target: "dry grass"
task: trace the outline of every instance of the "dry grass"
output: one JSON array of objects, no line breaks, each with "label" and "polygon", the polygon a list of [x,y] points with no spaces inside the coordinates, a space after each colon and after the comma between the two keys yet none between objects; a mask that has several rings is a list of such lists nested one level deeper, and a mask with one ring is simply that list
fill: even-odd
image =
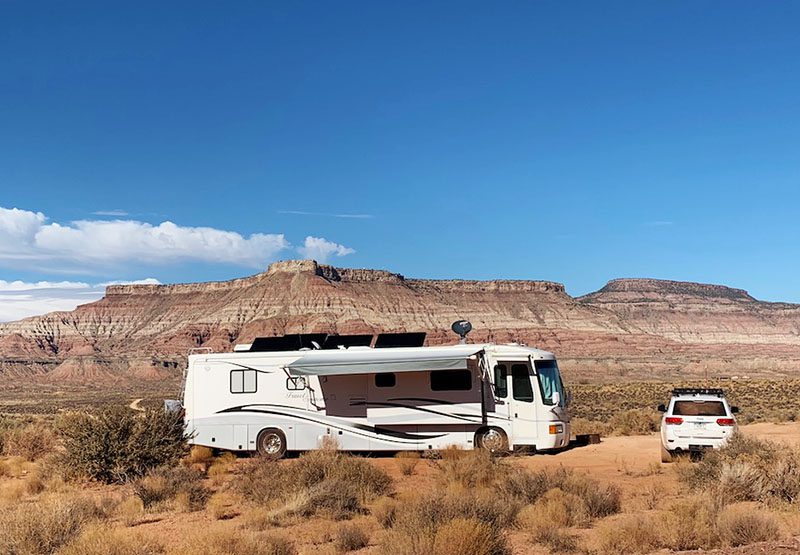
[{"label": "dry grass", "polygon": [[86,497],[70,497],[60,496],[40,500],[34,504],[20,504],[0,511],[0,528],[3,532],[0,536],[0,553],[12,555],[41,555],[53,553],[78,535],[84,525],[104,516],[95,503]]},{"label": "dry grass", "polygon": [[440,471],[439,477],[445,486],[456,486],[469,489],[489,486],[496,480],[498,472],[498,459],[488,451],[482,449],[468,450],[453,447],[441,451],[439,460],[434,460],[434,466]]},{"label": "dry grass", "polygon": [[660,537],[662,546],[675,550],[707,549],[717,547],[720,542],[716,521],[720,508],[713,498],[709,496],[696,496],[674,502],[658,524],[658,528],[661,532]]},{"label": "dry grass", "polygon": [[186,511],[200,510],[204,507],[210,495],[210,491],[202,485],[202,473],[180,466],[175,467],[162,467],[154,470],[134,483],[134,493],[141,500],[145,510],[156,510],[171,507]]},{"label": "dry grass", "polygon": [[719,516],[717,525],[719,536],[724,544],[734,547],[759,542],[777,539],[780,537],[780,528],[777,520],[774,515],[748,506],[735,505],[725,508]]},{"label": "dry grass", "polygon": [[209,465],[213,462],[214,458],[213,450],[208,447],[196,445],[193,445],[184,460],[188,464],[194,464]]},{"label": "dry grass", "polygon": [[89,525],[78,537],[71,541],[63,548],[58,551],[58,555],[153,555],[165,552],[163,546],[152,539],[139,535],[126,534],[121,531],[102,524]]},{"label": "dry grass", "polygon": [[369,542],[369,538],[362,528],[354,524],[346,523],[339,526],[335,535],[334,543],[338,551],[343,552],[355,551],[363,548],[367,546]]},{"label": "dry grass", "polygon": [[[235,489],[248,500],[276,509],[282,507],[284,516],[296,515],[305,517],[320,514],[336,519],[348,518],[354,514],[365,512],[364,505],[377,497],[391,492],[393,486],[391,478],[384,472],[365,460],[329,450],[308,452],[298,459],[283,463],[257,458],[247,462],[235,483]],[[292,480],[286,480],[285,476],[292,476]]]},{"label": "dry grass", "polygon": [[660,547],[661,543],[655,522],[646,515],[636,514],[623,514],[613,519],[609,519],[602,522],[596,527],[595,534],[599,553],[611,555],[640,554],[648,553]]},{"label": "dry grass", "polygon": [[57,439],[52,427],[43,422],[35,422],[23,426],[19,426],[12,428],[5,433],[3,443],[3,450],[6,455],[13,456],[18,456],[30,461],[37,460],[54,451]]},{"label": "dry grass", "polygon": [[211,496],[206,507],[214,519],[219,520],[227,520],[235,517],[238,513],[235,509],[237,504],[235,498],[224,492],[217,492]]},{"label": "dry grass", "polygon": [[434,549],[437,535],[442,527],[455,520],[483,523],[482,530],[489,529],[491,538],[489,554],[498,555],[506,553],[507,550],[502,530],[512,524],[516,511],[516,507],[508,503],[489,490],[465,491],[440,491],[404,498],[398,502],[390,532],[383,537],[381,548],[384,553],[396,553],[400,555],[418,555],[429,554]]},{"label": "dry grass", "polygon": [[232,453],[226,452],[215,458],[206,471],[207,475],[212,481],[214,485],[219,486],[224,482],[224,478],[230,473],[231,466],[236,462],[236,456]]},{"label": "dry grass", "polygon": [[141,522],[145,512],[141,499],[132,496],[125,499],[125,500],[118,504],[115,510],[115,514],[125,526],[133,526]]},{"label": "dry grass", "polygon": [[587,526],[591,520],[586,503],[577,495],[565,492],[558,487],[549,491],[534,504],[523,508],[517,516],[516,522],[520,528],[529,532],[535,537],[539,536],[543,531],[553,527]]},{"label": "dry grass", "polygon": [[800,500],[800,452],[782,445],[747,437],[738,433],[732,437],[724,448],[707,453],[699,463],[693,464],[686,462],[676,465],[676,471],[680,479],[692,489],[706,489],[726,503],[749,501],[769,502],[774,501],[793,503]]},{"label": "dry grass", "polygon": [[259,533],[238,529],[215,528],[189,538],[184,544],[177,548],[168,551],[167,555],[196,555],[200,553],[204,555],[293,555],[297,553],[292,543],[282,536]]},{"label": "dry grass", "polygon": [[414,474],[414,471],[419,461],[420,457],[419,453],[412,451],[401,451],[395,455],[398,468],[403,476],[410,476]]},{"label": "dry grass", "polygon": [[370,511],[372,515],[377,521],[380,526],[384,528],[390,528],[394,523],[396,516],[398,502],[393,499],[386,497],[382,497],[374,503]]},{"label": "dry grass", "polygon": [[476,518],[456,518],[443,524],[436,530],[433,540],[432,555],[460,555],[464,554],[479,555],[490,555],[497,552],[497,540],[495,532],[490,525]]}]

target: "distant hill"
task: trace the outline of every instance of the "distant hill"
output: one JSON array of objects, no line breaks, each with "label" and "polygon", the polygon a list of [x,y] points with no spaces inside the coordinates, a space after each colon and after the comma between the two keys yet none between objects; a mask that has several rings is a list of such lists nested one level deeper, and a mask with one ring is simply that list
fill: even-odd
[{"label": "distant hill", "polygon": [[597,292],[577,298],[567,295],[562,284],[544,281],[500,280],[484,281],[411,279],[383,270],[340,269],[307,260],[273,263],[266,272],[231,281],[172,285],[109,285],[104,298],[69,312],[57,312],[0,325],[0,383],[19,377],[100,384],[119,379],[177,379],[189,347],[206,346],[221,352],[259,336],[304,332],[362,333],[384,331],[427,331],[429,344],[453,343],[457,338],[448,328],[455,319],[470,319],[475,331],[469,336],[471,341],[521,342],[556,352],[567,376],[573,380],[667,379],[709,376],[767,377],[800,375],[800,305],[760,302],[741,290],[715,285],[646,279],[615,279]]}]

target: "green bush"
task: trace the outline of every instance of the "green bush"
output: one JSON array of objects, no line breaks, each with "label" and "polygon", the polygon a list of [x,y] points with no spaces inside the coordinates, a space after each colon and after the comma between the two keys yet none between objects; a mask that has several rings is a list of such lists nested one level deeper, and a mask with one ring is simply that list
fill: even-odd
[{"label": "green bush", "polygon": [[64,441],[66,452],[60,461],[69,474],[82,476],[108,483],[131,481],[142,476],[158,466],[175,463],[189,451],[181,415],[158,410],[150,410],[143,413],[135,412],[123,407],[105,408],[93,414],[77,413],[62,417],[57,424],[57,428]]}]

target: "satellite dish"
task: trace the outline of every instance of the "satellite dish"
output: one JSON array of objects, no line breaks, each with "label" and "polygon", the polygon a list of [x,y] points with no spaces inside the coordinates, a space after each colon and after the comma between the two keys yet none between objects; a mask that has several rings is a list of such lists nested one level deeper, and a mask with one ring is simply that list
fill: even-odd
[{"label": "satellite dish", "polygon": [[468,333],[472,330],[472,326],[470,322],[466,320],[460,320],[454,322],[451,326],[452,331],[459,335],[461,339],[460,342],[462,343],[466,343],[466,337]]}]

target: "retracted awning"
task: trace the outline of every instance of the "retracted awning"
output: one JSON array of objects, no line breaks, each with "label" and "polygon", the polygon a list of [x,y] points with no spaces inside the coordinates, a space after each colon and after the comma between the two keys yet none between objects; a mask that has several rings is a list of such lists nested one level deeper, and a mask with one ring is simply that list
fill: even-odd
[{"label": "retracted awning", "polygon": [[443,347],[425,347],[412,350],[388,349],[351,350],[347,349],[332,351],[312,351],[284,368],[292,375],[338,375],[443,370],[467,369],[467,360],[483,350],[483,345],[459,345]]}]

